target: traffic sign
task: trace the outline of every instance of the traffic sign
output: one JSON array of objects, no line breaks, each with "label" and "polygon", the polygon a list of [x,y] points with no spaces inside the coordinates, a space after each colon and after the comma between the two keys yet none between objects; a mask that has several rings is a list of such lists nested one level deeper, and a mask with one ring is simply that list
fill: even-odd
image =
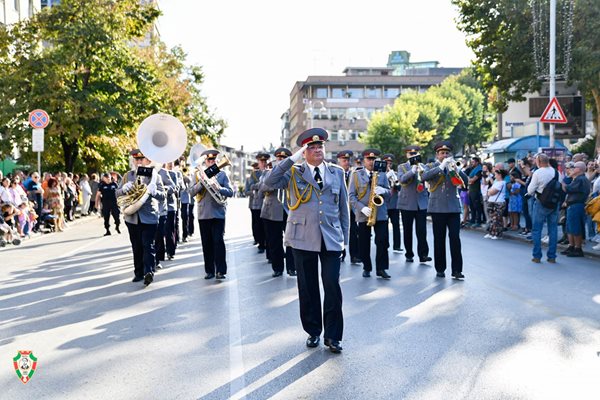
[{"label": "traffic sign", "polygon": [[565,124],[568,122],[566,117],[561,107],[560,106],[556,97],[553,97],[545,109],[541,116],[540,121],[544,123]]},{"label": "traffic sign", "polygon": [[32,151],[37,152],[43,152],[44,150],[44,129],[33,129],[32,132]]},{"label": "traffic sign", "polygon": [[47,127],[50,121],[49,115],[45,110],[37,109],[30,112],[29,117],[29,122],[31,126],[35,129],[42,129]]}]

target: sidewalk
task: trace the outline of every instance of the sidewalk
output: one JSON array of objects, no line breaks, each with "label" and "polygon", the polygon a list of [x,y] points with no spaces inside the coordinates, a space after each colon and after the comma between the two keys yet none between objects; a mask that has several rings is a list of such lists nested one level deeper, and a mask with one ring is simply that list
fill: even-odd
[{"label": "sidewalk", "polygon": [[[586,240],[583,249],[585,256],[591,258],[596,258],[600,259],[600,250],[594,250],[591,248],[598,243]],[[515,240],[527,243],[532,247],[532,241],[526,239],[526,236],[519,234],[520,230],[516,232],[508,230],[510,231],[504,231],[502,237],[508,239]],[[479,231],[482,233],[482,238],[487,233],[486,224],[482,224],[482,226],[477,228],[467,226],[460,229]],[[558,254],[569,246],[567,245],[558,244]],[[559,240],[562,235],[561,229],[559,226]],[[542,247],[547,247],[548,244],[542,243]],[[543,230],[542,237],[546,234]]]}]

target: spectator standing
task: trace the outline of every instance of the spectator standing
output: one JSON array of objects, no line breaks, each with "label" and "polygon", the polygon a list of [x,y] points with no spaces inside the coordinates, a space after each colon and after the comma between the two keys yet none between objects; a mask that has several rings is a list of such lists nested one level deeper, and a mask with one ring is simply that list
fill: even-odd
[{"label": "spectator standing", "polygon": [[488,211],[488,192],[491,188],[494,180],[493,166],[489,163],[482,163],[482,172],[481,185],[480,183],[482,198],[485,220],[487,223],[489,229],[490,217]]},{"label": "spectator standing", "polygon": [[87,216],[89,213],[91,199],[92,193],[91,187],[89,182],[89,178],[87,174],[83,174],[79,184],[82,196],[81,213],[82,216]]},{"label": "spectator standing", "polygon": [[522,187],[520,182],[521,180],[521,174],[517,170],[513,170],[510,177],[511,183],[510,193],[508,206],[509,210],[509,214],[511,222],[511,230],[515,231],[519,231],[520,214],[522,211],[522,196],[521,191]]},{"label": "spectator standing", "polygon": [[532,165],[529,159],[525,157],[520,162],[522,174],[522,179],[516,179],[522,185],[523,201],[522,210],[523,216],[525,220],[525,226],[521,234],[526,235],[530,234],[532,226],[532,222],[529,204],[533,201],[526,196],[528,186],[533,172]]},{"label": "spectator standing", "polygon": [[97,212],[96,196],[97,196],[98,189],[99,183],[98,176],[96,173],[92,173],[90,177],[90,182],[89,182],[91,190],[90,205],[89,211],[95,213]]},{"label": "spectator standing", "polygon": [[535,159],[538,168],[533,174],[527,193],[533,201],[532,224],[532,241],[533,239],[532,261],[536,263],[540,263],[542,257],[541,240],[542,228],[546,222],[547,228],[549,238],[547,256],[548,262],[555,263],[556,259],[558,220],[558,206],[554,208],[545,208],[535,196],[539,196],[550,181],[555,178],[559,178],[557,171],[549,165],[549,157],[543,153],[539,153]]},{"label": "spectator standing", "polygon": [[585,230],[585,216],[584,205],[590,193],[590,183],[585,175],[586,169],[586,165],[582,160],[574,163],[571,173],[572,182],[568,184],[562,183],[563,192],[567,193],[566,199],[567,207],[566,230],[569,243],[569,247],[565,251],[560,253],[570,257],[584,257],[582,247]]},{"label": "spectator standing", "polygon": [[61,232],[65,229],[64,214],[64,196],[62,192],[62,189],[58,182],[56,178],[51,177],[48,181],[48,190],[44,193],[48,206],[52,211],[55,216],[55,227],[57,231]]},{"label": "spectator standing", "polygon": [[[30,174],[30,177],[23,183],[27,191],[29,199],[35,204],[33,209],[38,216],[41,215],[42,210],[43,206],[43,192],[42,185],[40,181],[40,175],[35,171]],[[32,226],[32,231],[37,232],[39,229],[39,222]]]},{"label": "spectator standing", "polygon": [[10,192],[8,191],[10,184],[10,178],[6,177],[3,177],[1,181],[0,192],[0,203],[9,203],[10,201]]},{"label": "spectator standing", "polygon": [[471,213],[471,225],[475,227],[480,227],[483,221],[483,201],[481,193],[481,185],[482,169],[480,157],[473,157],[471,160],[471,168],[468,174],[468,187],[469,205]]},{"label": "spectator standing", "polygon": [[503,169],[497,169],[494,173],[495,178],[494,182],[488,192],[488,214],[490,219],[488,225],[488,233],[483,237],[495,240],[501,238],[503,233],[503,216],[506,203],[505,193],[507,189],[505,178],[507,172]]}]

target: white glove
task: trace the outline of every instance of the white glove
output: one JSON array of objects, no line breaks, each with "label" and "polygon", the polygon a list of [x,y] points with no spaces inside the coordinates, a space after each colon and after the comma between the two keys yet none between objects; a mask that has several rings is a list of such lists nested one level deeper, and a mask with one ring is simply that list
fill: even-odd
[{"label": "white glove", "polygon": [[298,151],[293,154],[290,158],[294,163],[298,162],[302,157],[304,153],[304,152],[308,146],[308,144],[303,145]]},{"label": "white glove", "polygon": [[395,174],[393,170],[391,170],[386,173],[386,177],[389,179],[395,179]]},{"label": "white glove", "polygon": [[371,209],[368,207],[363,207],[361,210],[361,211],[367,218],[370,217],[371,213]]},{"label": "white glove", "polygon": [[384,194],[386,191],[386,189],[380,186],[376,186],[375,189],[375,194],[380,195]]},{"label": "white glove", "polygon": [[418,166],[416,164],[411,167],[412,172],[416,174],[418,170]]},{"label": "white glove", "polygon": [[156,195],[157,189],[157,187],[155,183],[149,183],[147,186],[148,193],[153,196]]},{"label": "white glove", "polygon": [[126,182],[122,187],[122,189],[124,193],[128,193],[133,187],[135,185],[131,182]]},{"label": "white glove", "polygon": [[440,167],[442,169],[446,169],[448,165],[449,161],[449,158],[446,158],[441,162]]}]

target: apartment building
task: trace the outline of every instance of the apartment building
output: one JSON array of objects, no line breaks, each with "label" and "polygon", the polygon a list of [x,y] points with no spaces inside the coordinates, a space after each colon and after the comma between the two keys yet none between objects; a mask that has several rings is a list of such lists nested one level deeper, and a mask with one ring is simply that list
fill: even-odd
[{"label": "apartment building", "polygon": [[33,16],[35,12],[38,12],[41,8],[41,0],[0,0],[0,23],[7,25],[13,24],[22,20],[27,19]]}]

